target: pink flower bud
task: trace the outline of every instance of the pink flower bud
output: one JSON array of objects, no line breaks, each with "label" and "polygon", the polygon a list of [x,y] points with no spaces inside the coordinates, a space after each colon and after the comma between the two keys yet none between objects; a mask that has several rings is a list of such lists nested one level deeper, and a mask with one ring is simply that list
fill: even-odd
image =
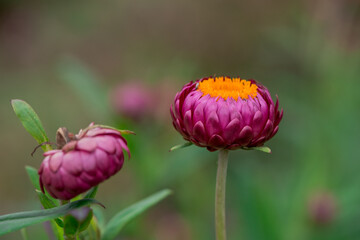
[{"label": "pink flower bud", "polygon": [[139,121],[143,118],[148,116],[153,110],[154,104],[154,97],[151,91],[144,83],[138,82],[134,82],[132,83],[126,83],[117,87],[114,91],[111,96],[112,105],[116,112],[123,116],[128,118],[134,121]]},{"label": "pink flower bud", "polygon": [[97,185],[110,177],[119,171],[122,167],[124,160],[124,150],[130,155],[126,140],[121,136],[120,132],[112,129],[97,127],[91,128],[91,124],[88,129],[80,132],[74,139],[67,143],[60,150],[52,150],[44,153],[45,158],[42,163],[38,172],[40,177],[40,183],[43,193],[45,188],[54,198],[65,200],[71,199]]}]

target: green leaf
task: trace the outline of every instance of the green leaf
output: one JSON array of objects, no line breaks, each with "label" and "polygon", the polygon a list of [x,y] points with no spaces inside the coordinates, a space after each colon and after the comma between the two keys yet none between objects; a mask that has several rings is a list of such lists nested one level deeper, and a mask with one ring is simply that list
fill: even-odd
[{"label": "green leaf", "polygon": [[186,143],[178,145],[175,146],[170,149],[169,152],[171,152],[175,150],[181,149],[192,145],[192,143],[190,142],[186,142]]},{"label": "green leaf", "polygon": [[[32,183],[34,187],[37,192],[41,192],[41,190],[39,182],[39,178],[38,171],[34,168],[30,166],[26,166],[25,168],[27,172],[31,182]],[[55,204],[55,207],[59,205],[56,199],[55,199],[47,194],[44,195]],[[42,201],[42,203],[45,209],[47,207],[45,206]],[[39,194],[38,194],[40,201],[41,201]]]},{"label": "green leaf", "polygon": [[[49,209],[54,208],[58,206],[57,202],[56,202],[51,199],[46,195],[40,191],[39,190],[35,190],[43,207],[46,209]],[[63,221],[61,219],[57,218],[54,219],[54,220],[58,226],[63,227],[64,227]]]},{"label": "green leaf", "polygon": [[88,205],[96,203],[99,204],[99,202],[93,199],[83,199],[78,201],[73,202],[54,208],[42,210],[29,211],[9,214],[0,216],[0,236],[18,230],[27,226],[46,221],[62,216],[66,214],[72,210]]},{"label": "green leaf", "polygon": [[84,198],[95,198],[98,188],[98,185],[90,189],[87,193]]},{"label": "green leaf", "polygon": [[251,147],[247,148],[249,147],[245,147],[242,149],[249,150],[255,150],[267,153],[271,153],[271,149],[270,148],[265,146],[260,146],[262,147]]},{"label": "green leaf", "polygon": [[171,190],[165,189],[146,198],[117,213],[107,224],[102,235],[102,240],[111,240],[115,238],[121,230],[128,222],[136,217],[152,206],[154,205],[171,194]]},{"label": "green leaf", "polygon": [[36,190],[40,191],[39,177],[37,169],[34,168],[30,166],[25,166],[26,171],[29,177],[32,184]]},{"label": "green leaf", "polygon": [[[43,127],[41,122],[38,116],[31,106],[23,100],[15,99],[11,101],[11,103],[14,111],[24,127],[39,144],[41,144],[45,142],[48,142],[48,138]],[[42,147],[45,152],[47,150],[47,146],[43,145]]]},{"label": "green leaf", "polygon": [[104,119],[108,119],[111,114],[111,110],[108,101],[108,97],[106,89],[101,83],[101,82],[93,72],[89,68],[76,58],[70,56],[66,56],[59,62],[58,69],[60,80],[71,88],[76,96],[83,100],[87,110],[91,111],[96,118],[102,117]]}]

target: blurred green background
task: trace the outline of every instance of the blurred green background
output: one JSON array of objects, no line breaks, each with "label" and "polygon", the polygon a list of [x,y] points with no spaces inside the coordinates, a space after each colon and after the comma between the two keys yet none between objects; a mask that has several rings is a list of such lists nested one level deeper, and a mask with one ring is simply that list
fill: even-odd
[{"label": "blurred green background", "polygon": [[[126,136],[133,156],[119,173],[101,185],[97,197],[106,207],[105,214],[108,219],[117,211],[164,187],[174,189],[173,195],[127,226],[118,239],[128,240],[214,240],[213,211],[217,154],[193,146],[169,153],[169,148],[184,141],[172,126],[168,109],[176,93],[187,82],[211,75],[225,75],[256,79],[268,87],[273,96],[278,95],[284,114],[278,134],[266,144],[272,149],[272,154],[247,151],[234,151],[230,153],[227,193],[228,240],[333,240],[360,239],[360,149],[359,145],[360,123],[360,2],[356,0],[235,1],[206,0],[192,1],[139,0],[109,1],[47,1],[2,0],[0,6],[0,214],[41,208],[25,172],[24,165],[39,167],[42,157],[40,149],[32,158],[30,154],[37,144],[23,128],[11,109],[10,100],[16,98],[25,99],[37,111],[50,138],[54,139],[57,128],[63,126],[75,132],[93,122],[117,126],[135,131],[137,136]],[[155,99],[138,110],[141,117],[135,119],[116,108],[116,89],[135,82]],[[31,239],[47,239],[42,224],[27,228]],[[2,239],[20,239],[20,232],[5,235]]]}]

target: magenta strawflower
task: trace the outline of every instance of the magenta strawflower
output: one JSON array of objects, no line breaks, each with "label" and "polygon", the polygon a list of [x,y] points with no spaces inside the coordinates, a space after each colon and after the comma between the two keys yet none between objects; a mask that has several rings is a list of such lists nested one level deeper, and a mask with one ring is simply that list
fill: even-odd
[{"label": "magenta strawflower", "polygon": [[42,190],[46,189],[54,198],[68,200],[86,191],[107,179],[116,173],[122,168],[124,160],[124,150],[130,155],[126,140],[122,137],[119,131],[94,125],[91,124],[87,129],[80,131],[76,136],[70,135],[69,141],[64,141],[64,145],[59,150],[52,150],[44,153],[45,158],[42,163],[39,170],[40,182]]},{"label": "magenta strawflower", "polygon": [[[278,109],[278,100],[274,103],[269,92],[265,87],[254,80],[246,80],[238,78],[220,77],[208,77],[187,84],[178,92],[170,109],[174,127],[183,137],[187,141],[201,147],[205,147],[210,151],[214,151],[219,150],[218,167],[217,171],[215,197],[215,231],[217,240],[226,240],[225,194],[229,150],[233,150],[241,148],[246,149],[258,149],[267,152],[271,150],[264,147],[258,148],[277,133],[279,124],[283,115],[283,111]],[[188,143],[183,145],[172,148],[173,149],[189,145]]]},{"label": "magenta strawflower", "polygon": [[200,147],[206,147],[210,151],[214,151],[220,149],[226,149],[230,150],[262,146],[265,142],[271,138],[277,133],[279,123],[283,115],[283,111],[278,109],[278,100],[274,103],[269,92],[265,87],[254,80],[244,80],[239,78],[219,77],[211,78],[205,78],[186,84],[181,91],[177,93],[173,104],[171,107],[171,115],[173,120],[173,124],[177,131],[183,136],[185,140],[189,141]]}]

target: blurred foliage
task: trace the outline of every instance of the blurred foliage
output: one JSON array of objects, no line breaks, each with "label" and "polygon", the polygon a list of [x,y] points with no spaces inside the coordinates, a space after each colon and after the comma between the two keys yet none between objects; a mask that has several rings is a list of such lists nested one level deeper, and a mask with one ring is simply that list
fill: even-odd
[{"label": "blurred foliage", "polygon": [[[48,2],[4,1],[0,6],[0,124],[2,134],[0,140],[0,195],[2,200],[0,214],[40,207],[24,172],[24,165],[39,166],[42,158],[41,153],[29,158],[35,144],[19,124],[9,105],[10,99],[19,98],[31,103],[36,108],[50,139],[54,139],[56,129],[64,125],[74,132],[86,126],[92,121],[135,131],[137,136],[126,136],[133,156],[120,173],[101,185],[98,193],[99,201],[107,205],[106,216],[161,188],[170,188],[175,192],[173,196],[154,208],[149,214],[124,228],[122,239],[168,240],[187,239],[205,240],[214,239],[213,222],[213,208],[216,167],[216,154],[193,146],[169,153],[171,147],[184,142],[172,127],[168,109],[175,94],[188,81],[215,74],[257,79],[268,87],[273,96],[277,94],[284,113],[279,132],[267,145],[272,149],[272,154],[250,151],[233,151],[230,155],[227,196],[229,240],[247,239],[252,240],[337,240],[356,239],[359,235],[360,201],[359,171],[360,97],[358,93],[360,73],[360,3],[354,0],[240,1],[147,1],[141,0],[131,1],[93,2]],[[112,90],[117,86],[133,80],[143,81],[160,100],[152,115],[138,121],[117,115],[109,101]],[[328,203],[320,204],[320,211],[333,211],[331,219],[325,223],[317,222],[311,204],[318,194],[330,196],[336,207],[327,209]],[[41,226],[29,227],[29,235],[36,239],[46,239]],[[19,239],[21,233],[13,233],[3,239]]]}]

